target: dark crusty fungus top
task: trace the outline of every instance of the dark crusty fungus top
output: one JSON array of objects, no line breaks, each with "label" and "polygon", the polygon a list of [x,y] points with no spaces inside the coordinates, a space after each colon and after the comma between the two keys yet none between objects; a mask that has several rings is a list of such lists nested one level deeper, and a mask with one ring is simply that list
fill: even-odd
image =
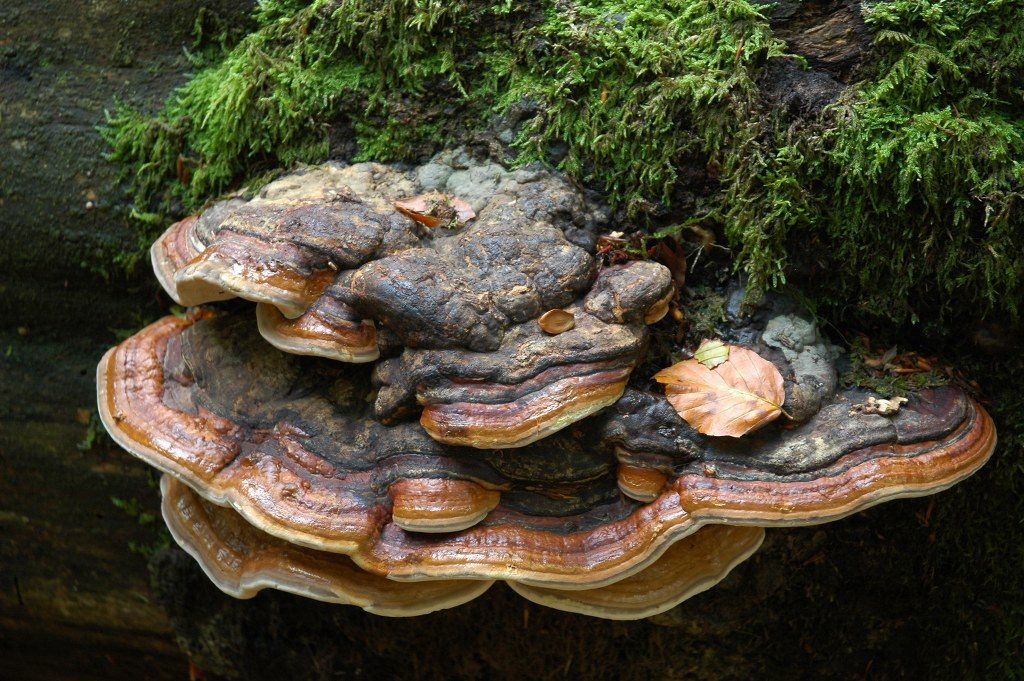
[{"label": "dark crusty fungus top", "polygon": [[[676,291],[667,268],[646,260],[601,267],[593,253],[598,234],[609,227],[607,216],[555,174],[531,169],[508,171],[494,164],[472,167],[451,154],[410,172],[372,163],[344,167],[328,165],[280,178],[250,200],[232,198],[174,225],[152,247],[152,261],[161,284],[189,313],[157,321],[109,351],[98,365],[99,414],[115,441],[163,472],[164,515],[173,534],[224,591],[244,598],[267,586],[391,615],[413,615],[466,602],[500,579],[530,600],[566,610],[626,620],[655,614],[714,584],[759,546],[766,526],[824,523],[891,498],[932,493],[960,481],[984,464],[996,444],[993,423],[982,407],[956,386],[922,391],[885,411],[863,408],[871,393],[839,389],[832,349],[800,315],[764,314],[730,330],[729,342],[755,352],[782,376],[787,416],[739,437],[707,437],[686,423],[656,387],[632,375],[647,353],[649,326],[664,317]],[[213,304],[238,296],[255,306]]]},{"label": "dark crusty fungus top", "polygon": [[[379,371],[383,388],[376,409],[378,418],[392,420],[422,404],[424,429],[441,442],[478,447],[519,447],[542,438],[614,402],[620,396],[646,342],[645,325],[663,317],[673,290],[669,270],[653,262],[638,262],[602,270],[563,214],[578,208],[579,197],[548,173],[493,195],[467,226],[453,217],[453,229],[425,229],[392,199],[409,185],[409,177],[387,167],[367,164],[341,169],[330,166],[275,182],[253,201],[228,200],[173,226],[153,245],[152,258],[161,283],[178,302],[190,306],[237,296],[257,302],[260,333],[281,350],[352,362],[371,362],[380,356],[379,326],[385,329],[403,355]],[[563,309],[579,318],[570,330],[549,339],[539,321],[547,312]],[[371,189],[357,195],[354,190],[370,174],[374,179]]]},{"label": "dark crusty fungus top", "polygon": [[[300,318],[324,293],[364,317],[378,321],[396,334],[404,346],[419,348],[464,348],[476,351],[496,350],[510,327],[541,316],[546,311],[572,303],[588,291],[596,275],[596,261],[586,248],[567,239],[557,213],[566,209],[560,200],[570,190],[546,176],[511,193],[496,193],[469,225],[458,229],[424,229],[391,203],[408,184],[407,176],[385,166],[362,164],[342,169],[327,166],[273,183],[252,201],[228,200],[172,226],[153,246],[152,259],[160,280],[170,295],[183,305],[195,305],[236,296],[273,305],[288,319]],[[367,173],[375,178],[358,196],[351,186],[364,186]],[[668,290],[667,278],[660,293]]]}]

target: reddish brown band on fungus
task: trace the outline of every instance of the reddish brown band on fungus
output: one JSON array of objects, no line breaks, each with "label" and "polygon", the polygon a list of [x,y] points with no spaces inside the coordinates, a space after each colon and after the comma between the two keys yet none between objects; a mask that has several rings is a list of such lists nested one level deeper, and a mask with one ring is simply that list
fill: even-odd
[{"label": "reddish brown band on fungus", "polygon": [[632,366],[560,379],[513,401],[495,404],[461,402],[446,404],[427,404],[421,414],[420,423],[434,439],[445,444],[486,448],[512,448],[524,446],[541,439],[617,401],[625,389]]},{"label": "reddish brown band on fungus", "polygon": [[239,455],[238,444],[229,437],[235,427],[233,423],[210,414],[187,415],[169,408],[162,401],[164,387],[162,360],[169,339],[191,325],[193,320],[180,320],[175,317],[165,317],[106,353],[100,363],[98,377],[98,406],[102,418],[117,443],[148,461],[169,459],[180,472],[199,480],[209,480]]},{"label": "reddish brown band on fungus", "polygon": [[667,611],[687,599],[710,588],[725,578],[734,567],[757,551],[764,539],[764,529],[757,527],[733,527],[722,525],[709,525],[678,541],[649,566],[627,578],[602,587],[583,590],[562,590],[509,582],[510,587],[528,600],[552,608],[609,619],[624,620],[642,619]]},{"label": "reddish brown band on fungus", "polygon": [[250,598],[265,588],[272,588],[327,602],[355,605],[375,614],[389,616],[415,616],[457,606],[474,599],[486,591],[493,582],[486,580],[452,580],[416,582],[397,582],[362,570],[346,557],[293,545],[258,530],[229,508],[217,506],[206,501],[180,481],[166,474],[161,480],[162,514],[175,541],[197,560],[210,579],[223,591],[237,598]]},{"label": "reddish brown band on fungus", "polygon": [[[341,553],[356,550],[358,544],[378,529],[377,519],[344,489],[308,490],[307,495],[319,497],[315,505],[329,516],[311,516],[308,507],[287,507],[288,497],[281,494],[282,488],[301,485],[301,479],[281,464],[258,466],[242,454],[233,423],[201,411],[195,415],[170,409],[162,400],[164,389],[163,358],[169,339],[181,333],[193,321],[165,317],[106,353],[98,368],[98,404],[100,416],[112,438],[122,447],[150,464],[187,482],[217,504],[229,502],[258,527],[278,526],[274,535],[293,543],[319,548],[322,543]],[[289,515],[286,524],[274,519],[276,512]],[[239,492],[251,479],[250,496]]]},{"label": "reddish brown band on fungus", "polygon": [[500,502],[500,491],[489,490],[472,481],[429,478],[409,480],[399,480],[391,484],[388,491],[392,501],[392,518],[396,525],[408,531],[435,533],[459,531],[471,527],[481,521]]},{"label": "reddish brown band on fungus", "polygon": [[[328,551],[346,553],[363,569],[403,580],[479,578],[506,579],[560,588],[588,588],[620,580],[650,564],[670,545],[705,524],[804,525],[830,521],[888,499],[934,493],[967,477],[988,460],[996,441],[991,417],[976,402],[960,396],[968,414],[962,425],[938,441],[868,447],[848,453],[808,475],[777,479],[758,470],[720,464],[715,476],[707,475],[699,462],[676,478],[656,500],[619,519],[580,531],[576,517],[525,516],[499,504],[482,525],[422,542],[387,520],[386,510],[357,497],[343,478],[331,475],[303,478],[294,470],[298,458],[251,458],[241,452],[237,425],[199,410],[194,414],[173,410],[164,403],[163,357],[169,340],[192,323],[171,317],[157,322],[109,352],[99,366],[100,416],[117,443],[164,471],[171,472],[215,502],[230,504],[257,528],[288,541]],[[306,470],[315,467],[317,456],[306,451]]]},{"label": "reddish brown band on fungus", "polygon": [[649,502],[655,500],[662,491],[667,481],[667,476],[657,469],[636,466],[620,462],[617,473],[617,482],[620,489],[626,496],[641,502]]},{"label": "reddish brown band on fungus", "polygon": [[[182,304],[175,281],[175,275],[201,252],[193,243],[191,237],[198,216],[191,216],[171,225],[154,243],[150,250],[151,263],[155,274],[162,287],[177,303]],[[221,299],[232,298],[232,294],[226,293]]]},{"label": "reddish brown band on fungus", "polygon": [[[264,588],[273,588],[327,602],[357,605],[372,613],[388,616],[413,616],[460,605],[484,593],[493,582],[488,580],[454,580],[399,582],[365,572],[346,558],[286,543],[257,530],[234,511],[207,502],[181,482],[165,475],[161,481],[163,516],[176,542],[195,558],[214,583],[225,592],[239,598],[250,598]],[[678,542],[647,568],[618,582],[600,588],[567,591],[508,582],[513,589],[532,601],[557,609],[613,619],[639,619],[660,613],[719,582],[738,564],[754,553],[764,538],[763,528],[708,526]]]},{"label": "reddish brown band on fungus", "polygon": [[645,345],[647,329],[638,323],[623,324],[606,322],[574,305],[566,311],[573,313],[574,327],[556,335],[543,333],[537,320],[515,326],[507,333],[499,349],[490,353],[475,353],[462,350],[409,350],[378,367],[378,377],[388,389],[378,394],[378,416],[389,418],[390,394],[405,395],[412,393],[423,408],[420,423],[431,436],[444,444],[501,449],[521,447],[537,441],[617,401],[625,389],[630,374]]},{"label": "reddish brown band on fungus", "polygon": [[336,314],[326,319],[320,306],[327,304],[340,304],[326,298],[321,298],[297,319],[288,319],[275,306],[264,303],[257,304],[256,316],[260,333],[270,343],[279,349],[294,354],[317,356],[352,363],[362,363],[374,361],[380,357],[375,326],[372,321],[340,319]]},{"label": "reddish brown band on fungus", "polygon": [[316,269],[309,273],[294,269],[283,263],[302,260],[305,254],[298,246],[279,242],[273,244],[273,252],[267,252],[268,243],[250,236],[233,233],[229,238],[223,238],[210,245],[176,274],[174,279],[178,295],[183,305],[193,305],[223,299],[226,294],[273,305],[289,318],[298,317],[317,299],[334,279],[336,272],[329,268]]},{"label": "reddish brown band on fungus", "polygon": [[[689,474],[678,477],[671,486],[679,495],[682,506],[704,521],[767,526],[808,525],[832,521],[891,499],[926,495],[941,491],[966,478],[985,464],[996,446],[996,432],[991,418],[981,405],[971,400],[971,417],[942,441],[869,447],[849,453],[808,481],[788,482],[740,480],[704,474]],[[724,473],[720,465],[715,472]]]}]

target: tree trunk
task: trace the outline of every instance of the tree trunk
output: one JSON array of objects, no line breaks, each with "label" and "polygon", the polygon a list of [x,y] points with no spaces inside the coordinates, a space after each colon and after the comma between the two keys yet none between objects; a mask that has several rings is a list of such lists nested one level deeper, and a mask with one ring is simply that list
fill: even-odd
[{"label": "tree trunk", "polygon": [[[190,558],[165,542],[151,470],[106,441],[81,451],[95,403],[95,364],[120,329],[133,329],[163,313],[151,275],[125,281],[118,272],[97,273],[94,267],[137,238],[125,221],[126,209],[97,127],[117,97],[130,97],[157,107],[188,71],[181,49],[189,44],[193,23],[202,9],[242,23],[251,3],[244,0],[7,0],[0,9],[0,218],[3,240],[0,246],[0,678],[181,679],[188,673],[188,656],[210,673],[235,678],[445,677],[734,678],[791,673],[797,676],[853,678],[881,669],[884,676],[921,674],[934,661],[978,651],[949,651],[937,635],[958,605],[921,610],[923,604],[946,598],[960,582],[983,583],[984,565],[961,565],[952,557],[946,573],[926,574],[936,537],[952,546],[970,518],[930,527],[933,505],[950,505],[957,494],[981,494],[984,481],[974,480],[940,499],[895,503],[822,529],[772,530],[764,549],[714,589],[651,621],[614,623],[541,609],[498,587],[468,606],[411,620],[391,620],[274,592],[239,602],[217,592]],[[768,69],[761,87],[774,105],[797,117],[812,117],[854,80],[870,55],[870,40],[856,0],[782,1],[773,9],[773,28],[809,66],[784,61]]]},{"label": "tree trunk", "polygon": [[150,276],[127,282],[115,271],[106,279],[89,268],[110,259],[108,254],[138,240],[124,220],[125,207],[97,128],[116,98],[132,97],[159,107],[171,88],[185,80],[182,48],[189,43],[193,23],[202,6],[240,22],[251,5],[244,0],[167,0],[160,2],[10,0],[0,7],[0,160],[0,350],[0,678],[184,678],[188,662],[175,644],[169,622],[150,590],[145,560],[128,546],[153,544],[158,523],[139,524],[139,518],[115,507],[112,497],[152,515],[157,509],[149,472],[126,454],[109,445],[80,451],[95,404],[94,371],[100,353],[116,340],[114,329],[137,327],[141,319],[159,314]]}]

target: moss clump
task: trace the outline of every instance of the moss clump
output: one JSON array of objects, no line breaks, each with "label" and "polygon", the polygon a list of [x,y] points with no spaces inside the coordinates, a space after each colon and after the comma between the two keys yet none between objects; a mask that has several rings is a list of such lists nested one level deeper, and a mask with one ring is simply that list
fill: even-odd
[{"label": "moss clump", "polygon": [[110,159],[123,166],[141,228],[147,235],[176,204],[190,211],[228,188],[273,169],[325,160],[330,154],[330,128],[343,118],[355,130],[364,157],[386,160],[408,156],[416,144],[438,138],[440,125],[419,125],[396,114],[445,105],[454,97],[464,109],[485,99],[487,79],[476,79],[473,93],[466,88],[467,78],[481,69],[481,55],[492,52],[516,14],[510,5],[466,0],[446,3],[439,0],[318,0],[311,2],[264,0],[255,11],[254,30],[215,59],[207,52],[190,81],[173,93],[163,110],[151,116],[123,104],[108,116],[104,134],[112,149]]},{"label": "moss clump", "polygon": [[873,77],[854,88],[816,124],[774,133],[774,148],[750,166],[754,200],[731,205],[730,234],[743,247],[741,257],[755,287],[765,287],[784,279],[793,253],[811,261],[812,285],[833,303],[830,312],[913,322],[928,318],[976,315],[997,310],[1016,320],[1024,287],[1024,259],[1014,245],[1024,234],[1021,198],[1024,185],[1024,27],[1020,20],[1024,2],[996,0],[976,3],[912,0],[872,3],[864,17],[874,32],[878,63]]},{"label": "moss clump", "polygon": [[[780,52],[782,43],[772,38],[765,19],[744,0],[586,0],[578,2],[492,3],[475,0],[389,0],[383,3],[366,0],[264,0],[254,15],[255,29],[216,60],[206,59],[190,81],[173,94],[163,110],[154,116],[120,105],[109,117],[105,132],[114,161],[124,166],[138,216],[156,224],[179,201],[186,210],[268,169],[324,160],[330,153],[331,128],[352,130],[359,146],[355,159],[395,160],[416,157],[423,146],[483,121],[485,114],[504,111],[525,101],[538,114],[528,120],[518,140],[523,161],[546,157],[548,144],[559,141],[569,148],[561,167],[605,186],[614,199],[638,211],[650,197],[667,199],[678,182],[677,166],[690,155],[718,157],[742,145],[750,129],[744,122],[756,96],[753,72],[766,57]],[[156,230],[142,223],[146,236]]]},{"label": "moss clump", "polygon": [[541,103],[539,114],[527,123],[518,141],[526,159],[545,159],[552,143],[565,143],[569,151],[559,166],[574,175],[596,181],[610,193],[611,199],[637,212],[651,199],[669,200],[680,179],[679,166],[690,158],[700,157],[720,166],[742,150],[751,133],[749,121],[758,96],[754,76],[766,59],[783,53],[783,43],[773,37],[764,17],[744,0],[586,0],[549,5],[545,21],[527,33],[514,63],[504,68],[511,78],[502,102],[507,104],[524,98]]},{"label": "moss clump", "polygon": [[[171,213],[194,209],[210,197],[276,168],[323,160],[332,154],[332,130],[359,143],[350,159],[411,159],[484,123],[487,114],[517,107],[528,113],[516,141],[523,161],[548,158],[558,148],[561,168],[604,189],[634,217],[656,214],[672,202],[676,223],[719,227],[738,250],[737,262],[755,294],[795,280],[822,299],[827,315],[912,321],[999,312],[1016,320],[1024,288],[1024,259],[1013,246],[1021,234],[1024,183],[1024,2],[1017,0],[954,3],[941,0],[891,0],[864,5],[865,18],[874,34],[874,64],[867,79],[851,88],[819,118],[810,121],[772,110],[757,84],[762,65],[784,53],[763,15],[746,0],[537,0],[529,3],[422,0],[264,0],[254,13],[253,31],[238,40],[223,38],[201,53],[196,73],[154,117],[122,105],[110,117],[106,131],[114,160],[124,165],[145,240]],[[699,187],[685,178],[700,174]]]}]

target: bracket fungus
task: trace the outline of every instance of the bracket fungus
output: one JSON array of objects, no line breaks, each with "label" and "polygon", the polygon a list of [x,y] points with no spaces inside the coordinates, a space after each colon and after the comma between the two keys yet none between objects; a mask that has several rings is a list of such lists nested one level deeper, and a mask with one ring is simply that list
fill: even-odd
[{"label": "bracket fungus", "polygon": [[[245,598],[268,586],[385,615],[414,615],[467,602],[500,580],[537,604],[603,617],[633,620],[661,612],[717,582],[759,547],[765,527],[823,523],[892,498],[936,493],[983,466],[995,446],[995,431],[985,409],[956,386],[919,391],[892,411],[853,409],[875,396],[861,389],[840,389],[829,348],[807,322],[767,310],[735,324],[728,342],[777,371],[791,419],[779,419],[735,438],[704,435],[685,421],[653,382],[633,373],[646,355],[649,325],[662,319],[675,292],[670,271],[654,262],[632,261],[599,268],[594,249],[609,218],[555,174],[536,170],[460,172],[468,157],[448,154],[432,164],[450,163],[448,173],[415,173],[377,164],[328,165],[279,179],[251,200],[229,199],[172,226],[151,251],[158,278],[176,301],[193,307],[184,318],[164,317],[107,352],[98,368],[99,414],[119,445],[165,473],[163,514],[173,535],[224,592]],[[429,192],[444,197],[443,205],[403,200]],[[246,304],[216,304],[234,296],[257,303],[255,315]]]}]

